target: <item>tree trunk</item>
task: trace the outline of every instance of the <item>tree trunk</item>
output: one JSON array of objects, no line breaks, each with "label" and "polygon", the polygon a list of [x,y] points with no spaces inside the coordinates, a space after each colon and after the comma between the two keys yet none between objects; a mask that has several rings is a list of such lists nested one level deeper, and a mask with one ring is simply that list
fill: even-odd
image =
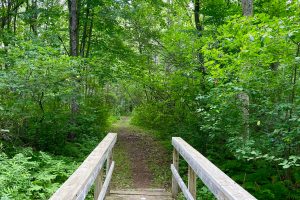
[{"label": "tree trunk", "polygon": [[2,12],[0,17],[1,25],[1,29],[3,30],[8,24],[11,20],[11,17],[12,13],[16,12],[16,11],[25,1],[26,0],[21,0],[15,3],[12,1],[11,0],[7,1],[2,0],[1,3],[1,9],[5,12]]},{"label": "tree trunk", "polygon": [[252,16],[253,14],[253,0],[242,0],[242,4],[243,14],[245,16]]},{"label": "tree trunk", "polygon": [[73,56],[78,56],[78,51],[79,33],[79,15],[78,17],[79,11],[79,4],[78,0],[68,0],[69,14],[69,25],[70,43],[70,55]]},{"label": "tree trunk", "polygon": [[81,41],[80,56],[83,57],[84,57],[85,53],[86,45],[87,36],[89,19],[90,15],[90,0],[87,1],[87,6],[85,16],[85,18],[83,32]]},{"label": "tree trunk", "polygon": [[[203,27],[202,21],[200,19],[200,0],[195,0],[194,11],[194,16],[195,24],[197,32],[199,39],[202,35]],[[198,60],[200,64],[200,69],[205,75],[205,71],[206,71],[204,67],[204,59],[202,54],[201,51],[200,53],[201,49],[196,50],[198,51]]]},{"label": "tree trunk", "polygon": [[202,23],[200,19],[200,0],[195,0],[194,5],[194,15],[195,25],[198,32],[199,36],[202,36],[203,27]]},{"label": "tree trunk", "polygon": [[241,107],[240,107],[242,112],[243,122],[244,122],[243,127],[243,139],[245,143],[249,138],[250,134],[249,125],[249,105],[250,103],[248,94],[244,92],[242,92],[238,94],[237,97],[241,103]]},{"label": "tree trunk", "polygon": [[32,12],[30,22],[30,27],[32,31],[35,34],[33,35],[37,35],[37,20],[38,16],[37,9],[38,9],[37,4],[37,0],[32,0],[31,11]]},{"label": "tree trunk", "polygon": [[[194,3],[194,15],[195,25],[199,39],[200,37],[201,39],[203,30],[204,30],[203,25],[202,19],[200,19],[200,0],[195,0]],[[197,58],[199,62],[199,70],[200,70],[202,74],[201,87],[204,92],[206,90],[205,83],[206,68],[204,66],[204,58],[202,53],[201,52],[201,48],[197,49]]]},{"label": "tree trunk", "polygon": [[11,0],[8,0],[7,2],[8,6],[7,13],[8,18],[7,22],[8,20],[7,25],[7,30],[10,31],[10,30],[11,16],[12,18],[11,13],[12,4]]},{"label": "tree trunk", "polygon": [[14,34],[16,34],[17,24],[17,15],[18,9],[16,9],[15,12],[13,22],[13,30]]},{"label": "tree trunk", "polygon": [[92,17],[91,18],[89,30],[88,39],[87,48],[86,52],[85,57],[89,57],[91,42],[92,35],[93,25],[93,14],[92,12]]},{"label": "tree trunk", "polygon": [[[70,56],[72,56],[77,57],[78,55],[79,31],[79,0],[68,0],[69,16],[69,28],[70,48]],[[78,97],[79,89],[77,85],[76,75],[74,78],[75,80],[74,86],[73,93],[70,104],[71,108],[71,117],[70,121],[71,125],[75,127],[77,125],[76,121],[76,117],[79,111]],[[71,132],[67,135],[69,140],[73,140],[77,137],[75,132]]]},{"label": "tree trunk", "polygon": [[[243,122],[243,132],[242,136],[243,136],[244,143],[248,140],[250,136],[249,121],[249,108],[250,102],[248,93],[242,92],[238,94],[237,97],[241,104],[240,108],[242,112]],[[243,14],[245,16],[252,16],[253,14],[253,0],[242,0],[242,4]]]}]

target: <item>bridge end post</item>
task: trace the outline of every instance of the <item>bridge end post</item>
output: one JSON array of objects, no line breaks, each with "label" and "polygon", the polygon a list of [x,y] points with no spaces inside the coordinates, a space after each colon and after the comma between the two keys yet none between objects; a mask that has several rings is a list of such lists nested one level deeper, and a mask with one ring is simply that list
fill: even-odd
[{"label": "bridge end post", "polygon": [[[173,174],[172,176],[172,196],[175,200],[177,198],[178,192],[178,184]],[[174,147],[173,152],[173,165],[178,172],[179,170],[179,154],[178,152]]]}]

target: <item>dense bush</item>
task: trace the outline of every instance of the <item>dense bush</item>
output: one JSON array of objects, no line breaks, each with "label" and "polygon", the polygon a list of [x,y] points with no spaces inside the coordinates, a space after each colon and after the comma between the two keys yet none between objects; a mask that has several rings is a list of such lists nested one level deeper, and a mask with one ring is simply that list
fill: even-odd
[{"label": "dense bush", "polygon": [[71,175],[78,165],[78,163],[73,161],[71,158],[54,156],[43,152],[34,152],[29,148],[25,148],[10,158],[4,152],[0,153],[0,172],[1,170],[0,179],[0,200],[19,199],[21,200],[26,199],[48,199],[70,175]]}]

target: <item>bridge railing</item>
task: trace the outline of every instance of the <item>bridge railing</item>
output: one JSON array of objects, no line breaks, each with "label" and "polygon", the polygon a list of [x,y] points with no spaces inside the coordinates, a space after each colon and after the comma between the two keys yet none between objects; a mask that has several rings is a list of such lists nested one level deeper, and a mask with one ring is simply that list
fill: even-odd
[{"label": "bridge railing", "polygon": [[[253,200],[257,199],[254,197],[229,177],[206,158],[186,142],[182,138],[178,137],[172,137],[172,144],[174,148],[173,153],[173,164],[171,165],[172,175],[172,196],[176,199],[178,192],[178,188],[180,188],[187,200],[196,200],[196,195],[197,177],[199,177],[202,181],[209,189],[214,195],[217,199],[224,200]],[[179,156],[180,154],[188,164],[188,185],[187,187],[179,174]]]},{"label": "bridge railing", "polygon": [[[94,194],[94,200],[100,200],[104,199],[109,192],[109,185],[114,167],[114,163],[112,160],[112,151],[117,139],[117,133],[109,133],[98,145],[90,154],[79,167],[65,182],[53,195],[49,200],[80,200],[85,199],[92,185],[95,183]],[[103,184],[104,171],[103,167],[106,161],[106,174],[105,179]]]}]

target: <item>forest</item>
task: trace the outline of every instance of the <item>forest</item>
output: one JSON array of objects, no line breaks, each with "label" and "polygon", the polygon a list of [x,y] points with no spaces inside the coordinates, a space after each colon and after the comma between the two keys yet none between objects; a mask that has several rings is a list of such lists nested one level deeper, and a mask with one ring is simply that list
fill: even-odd
[{"label": "forest", "polygon": [[[258,199],[271,200],[300,199],[300,4],[298,0],[91,0],[0,0],[0,200],[23,199],[48,199],[71,174],[102,139],[121,116],[130,116],[131,125],[150,131],[153,137],[161,143],[167,151],[171,152],[171,137],[181,137],[194,147],[234,180]],[[205,188],[199,183],[199,191],[205,194]]]}]

